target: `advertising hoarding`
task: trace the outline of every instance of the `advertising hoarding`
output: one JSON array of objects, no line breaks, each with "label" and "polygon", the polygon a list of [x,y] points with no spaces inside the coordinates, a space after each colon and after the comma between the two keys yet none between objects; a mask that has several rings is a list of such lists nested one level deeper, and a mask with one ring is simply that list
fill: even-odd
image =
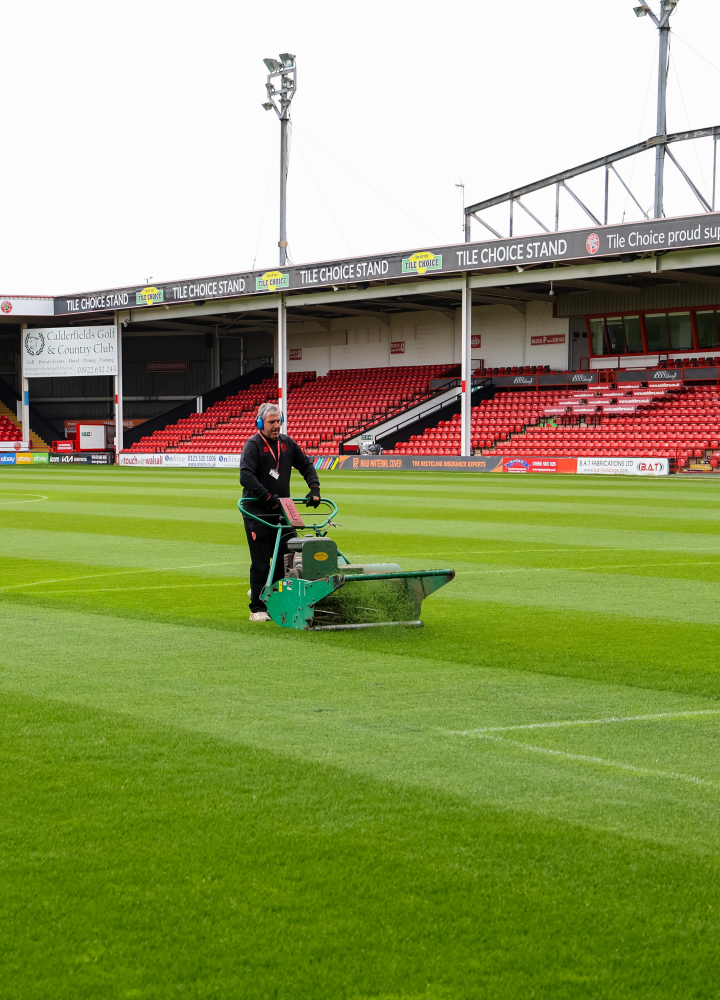
[{"label": "advertising hoarding", "polygon": [[513,237],[324,262],[298,265],[265,271],[253,270],[204,278],[182,280],[155,285],[136,286],[58,297],[54,301],[55,315],[121,309],[132,309],[259,294],[337,286],[378,280],[423,278],[531,264],[550,264],[556,262],[582,261],[656,251],[720,245],[720,230],[717,213],[697,216],[662,219],[616,226],[603,226],[531,237]]},{"label": "advertising hoarding", "polygon": [[28,378],[118,375],[117,327],[113,326],[87,326],[80,327],[32,328],[24,332],[22,347],[23,377]]},{"label": "advertising hoarding", "polygon": [[665,458],[637,458],[623,457],[615,458],[608,457],[604,458],[577,458],[577,474],[586,474],[627,475],[636,476],[656,476],[669,475],[669,460]]},{"label": "advertising hoarding", "polygon": [[[547,456],[452,456],[392,455],[382,456],[336,455],[332,456],[313,456],[313,462],[318,472],[352,471],[502,472],[511,474],[546,473],[569,474],[606,474],[648,476],[669,475],[669,459],[653,458],[578,458]],[[128,467],[155,468],[239,468],[240,455],[216,454],[160,454],[126,453],[120,455],[118,464]],[[50,461],[86,461],[87,455],[50,456]]]}]

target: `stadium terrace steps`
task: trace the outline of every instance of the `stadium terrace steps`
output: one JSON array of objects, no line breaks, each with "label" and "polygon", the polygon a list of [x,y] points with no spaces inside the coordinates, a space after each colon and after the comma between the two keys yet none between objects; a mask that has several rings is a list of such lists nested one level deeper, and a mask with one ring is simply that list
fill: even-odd
[{"label": "stadium terrace steps", "polygon": [[[676,461],[679,469],[689,470],[695,461],[720,469],[720,388],[713,386],[692,386],[668,391],[661,389],[654,398],[641,400],[644,405],[634,412],[611,414],[583,415],[561,414],[570,401],[568,391],[545,390],[518,392],[499,391],[492,399],[482,401],[472,412],[472,446],[484,454],[510,456],[599,457],[665,457]],[[439,454],[456,455],[460,453],[460,416],[456,413],[451,419],[443,421],[385,454]],[[549,417],[544,411],[555,407],[561,413]],[[637,402],[633,397],[627,397],[628,404]]]},{"label": "stadium terrace steps", "polygon": [[[334,370],[317,379],[314,372],[296,372],[288,374],[289,429],[299,444],[311,454],[337,450],[341,441],[353,432],[357,433],[386,416],[398,414],[431,395],[429,380],[452,372],[457,366],[445,364],[364,369]],[[200,414],[192,414],[138,441],[125,451],[136,453],[171,452],[239,453],[248,437],[255,432],[255,414],[260,403],[277,401],[277,377],[273,376],[247,389],[229,396]]]}]

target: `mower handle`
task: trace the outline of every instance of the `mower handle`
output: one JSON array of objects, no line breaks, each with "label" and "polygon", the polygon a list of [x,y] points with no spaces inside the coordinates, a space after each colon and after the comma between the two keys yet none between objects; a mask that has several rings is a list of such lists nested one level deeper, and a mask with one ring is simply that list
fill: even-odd
[{"label": "mower handle", "polygon": [[[263,502],[255,498],[249,497],[239,498],[237,505],[240,512],[244,517],[248,517],[268,527],[275,529],[287,527],[291,526],[284,511],[281,508],[281,513],[284,518],[286,523],[271,523],[258,516],[245,508],[244,504],[250,502],[257,504]],[[320,530],[326,526],[338,512],[338,508],[334,501],[322,497],[320,503],[329,505],[332,509],[327,518],[320,524],[307,524],[305,527],[312,530]],[[291,498],[295,504],[301,503],[307,506],[307,497],[300,498]]]}]

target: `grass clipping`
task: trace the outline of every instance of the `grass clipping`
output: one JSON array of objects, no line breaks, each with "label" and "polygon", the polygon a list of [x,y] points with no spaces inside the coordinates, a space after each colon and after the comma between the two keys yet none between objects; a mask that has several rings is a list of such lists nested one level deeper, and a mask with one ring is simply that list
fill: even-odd
[{"label": "grass clipping", "polygon": [[420,612],[420,601],[414,598],[409,589],[407,578],[397,580],[378,580],[348,581],[336,591],[316,604],[314,625],[367,624],[417,620]]}]

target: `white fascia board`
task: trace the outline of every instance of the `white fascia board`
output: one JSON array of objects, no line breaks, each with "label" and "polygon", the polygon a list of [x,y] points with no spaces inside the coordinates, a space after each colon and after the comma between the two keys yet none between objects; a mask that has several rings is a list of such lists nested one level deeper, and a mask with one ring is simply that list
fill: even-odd
[{"label": "white fascia board", "polygon": [[0,295],[0,315],[8,318],[19,317],[49,316],[54,315],[54,297]]}]

